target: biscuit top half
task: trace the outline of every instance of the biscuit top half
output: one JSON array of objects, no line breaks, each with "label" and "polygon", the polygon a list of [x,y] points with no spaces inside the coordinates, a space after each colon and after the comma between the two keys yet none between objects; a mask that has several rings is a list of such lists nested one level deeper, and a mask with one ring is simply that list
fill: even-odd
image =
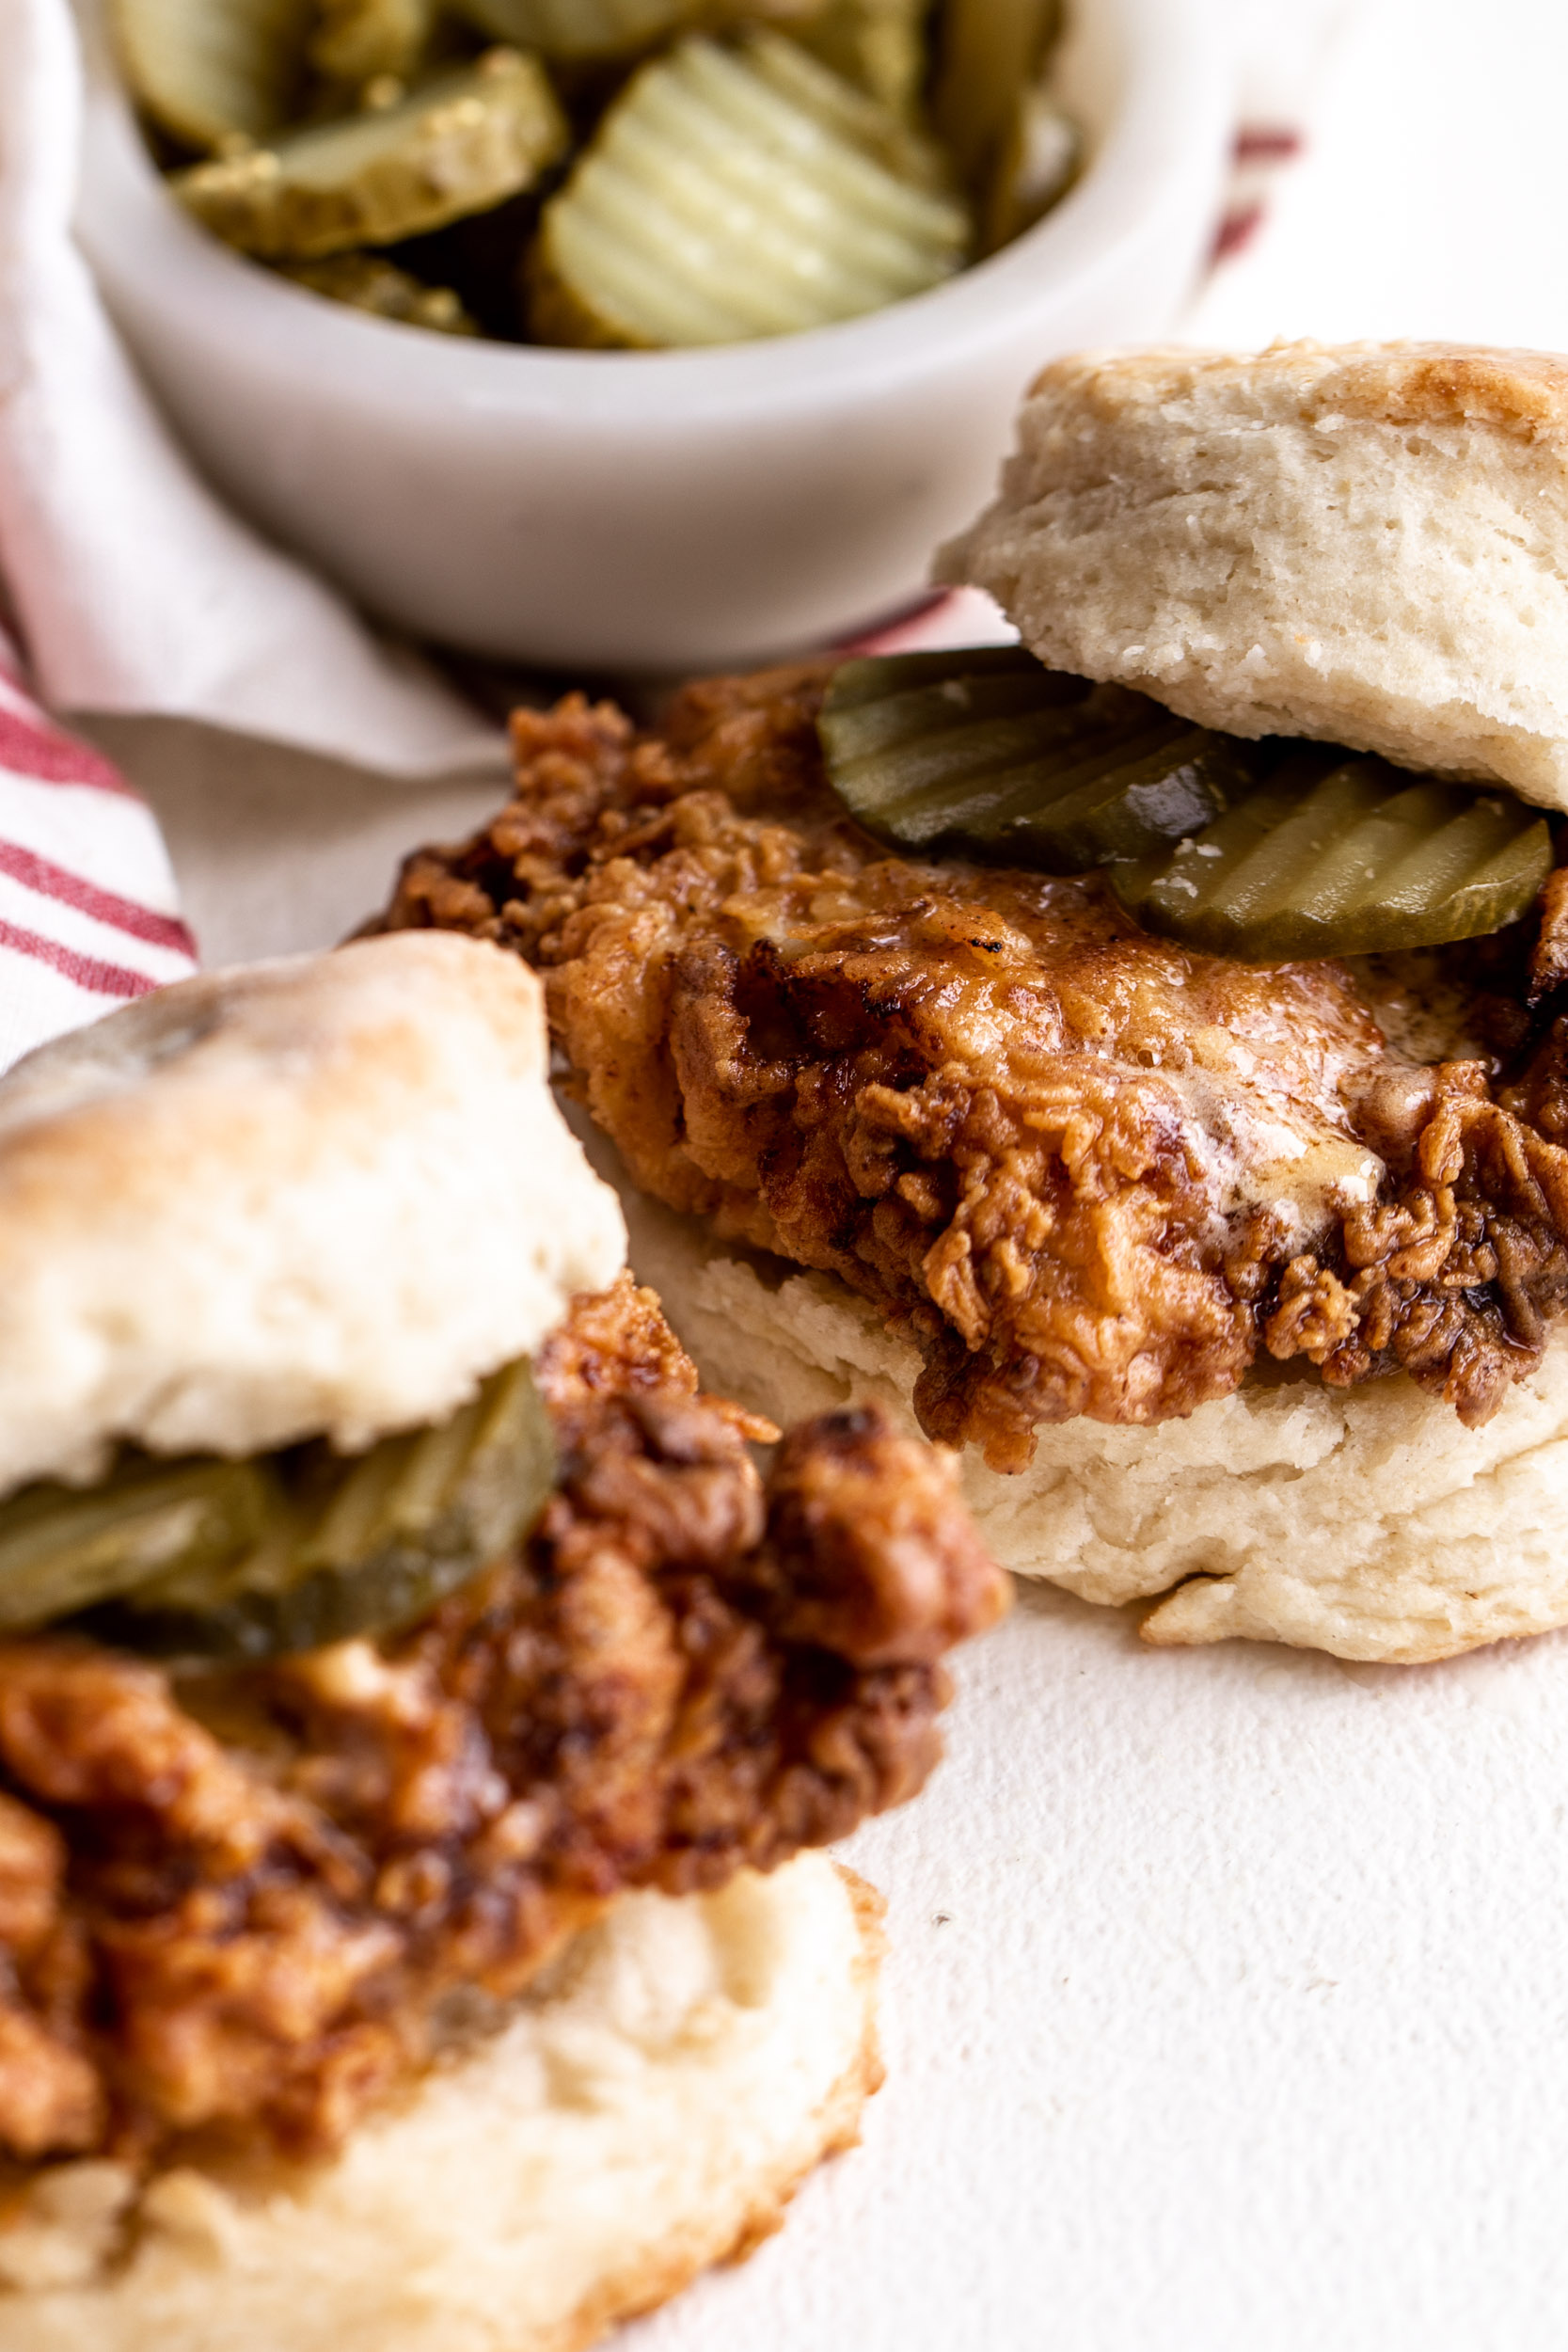
[{"label": "biscuit top half", "polygon": [[941,577],[988,589],[1046,664],[1140,689],[1196,723],[1249,738],[1277,733],[1341,742],[1416,770],[1506,785],[1543,805],[1568,809],[1568,358],[1546,354],[1425,343],[1325,346],[1297,342],[1248,357],[1177,349],[1081,355],[1047,366],[1026,395],[996,501],[939,559]]},{"label": "biscuit top half", "polygon": [[445,1417],[498,1365],[533,1350],[578,1291],[605,1287],[624,1263],[625,1229],[613,1193],[592,1174],[550,1097],[541,987],[520,960],[456,935],[407,932],[314,957],[201,977],[166,989],[29,1055],[0,1084],[0,1492],[38,1476],[92,1477],[116,1439],[161,1453],[250,1454],[319,1434],[352,1451],[388,1431]]}]

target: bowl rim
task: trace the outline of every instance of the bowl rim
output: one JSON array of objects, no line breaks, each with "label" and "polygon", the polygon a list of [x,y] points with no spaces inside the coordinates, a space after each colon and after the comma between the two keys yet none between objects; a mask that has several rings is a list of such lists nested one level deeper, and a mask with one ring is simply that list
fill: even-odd
[{"label": "bowl rim", "polygon": [[467,411],[634,421],[641,433],[688,428],[705,415],[839,407],[846,398],[951,373],[983,360],[989,347],[1014,344],[1035,318],[1091,296],[1096,278],[1114,275],[1164,202],[1200,169],[1217,178],[1232,125],[1230,57],[1214,0],[1078,0],[1110,24],[1120,86],[1088,168],[1058,207],[1012,244],[930,290],[866,316],[784,336],[697,350],[590,353],[413,333],[313,295],[224,246],[182,212],[147,152],[100,27],[86,24],[88,78],[75,232],[113,307],[199,320],[205,335],[287,345],[290,373],[315,378],[375,377],[377,398],[404,407],[438,404]]}]

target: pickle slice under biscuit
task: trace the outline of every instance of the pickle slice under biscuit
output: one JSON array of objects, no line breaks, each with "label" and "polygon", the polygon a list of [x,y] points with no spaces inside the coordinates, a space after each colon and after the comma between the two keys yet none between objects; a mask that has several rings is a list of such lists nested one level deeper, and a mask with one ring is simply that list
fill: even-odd
[{"label": "pickle slice under biscuit", "polygon": [[313,0],[112,0],[110,26],[132,95],[159,127],[187,146],[214,151],[233,142],[263,140],[285,126],[299,101],[305,78],[307,40],[315,15]]},{"label": "pickle slice under biscuit", "polygon": [[1134,691],[1048,670],[1020,646],[851,660],[832,675],[817,723],[826,771],[836,796],[866,832],[911,855],[950,854],[1066,875],[1102,866],[1118,901],[1148,930],[1193,947],[1253,962],[1391,951],[1446,944],[1492,932],[1528,913],[1552,865],[1548,823],[1513,795],[1422,778],[1332,746],[1241,739],[1199,728]]},{"label": "pickle slice under biscuit", "polygon": [[1252,785],[1271,752],[1195,727],[1134,691],[1046,669],[1022,648],[994,647],[851,660],[833,674],[817,725],[830,782],[847,809],[873,835],[911,853],[944,852],[1066,874],[1141,854],[1207,824]]},{"label": "pickle slice under biscuit", "polygon": [[556,1456],[548,1415],[524,1359],[491,1376],[472,1402],[441,1425],[384,1439],[361,1456],[345,1459],[320,1444],[243,1467],[266,1480],[266,1511],[243,1549],[198,1550],[160,1575],[145,1576],[84,1620],[99,1636],[147,1654],[238,1661],[313,1648],[358,1634],[384,1634],[417,1618],[521,1540],[537,1519],[554,1486]]},{"label": "pickle slice under biscuit", "polygon": [[496,204],[530,186],[563,149],[568,135],[564,119],[537,60],[497,49],[472,68],[440,77],[397,105],[297,133],[251,152],[199,165],[175,176],[172,185],[188,209],[223,241],[261,258],[308,260],[357,246],[393,244]]},{"label": "pickle slice under biscuit", "polygon": [[870,311],[940,283],[965,260],[971,229],[965,207],[951,194],[892,169],[884,160],[910,134],[882,109],[874,109],[878,139],[850,130],[870,102],[774,33],[756,33],[736,51],[696,35],[639,72],[609,114],[563,188],[546,206],[533,262],[532,326],[545,342],[641,348],[723,343],[818,326]]},{"label": "pickle slice under biscuit", "polygon": [[1551,834],[1544,816],[1510,794],[1412,776],[1378,759],[1305,746],[1217,821],[1159,854],[1107,869],[1117,898],[1146,929],[1181,944],[1251,962],[1395,951],[1447,944],[1494,932],[1529,911],[1552,866]]},{"label": "pickle slice under biscuit", "polygon": [[273,1503],[267,1468],[248,1461],[202,1460],[169,1463],[133,1456],[98,1486],[81,1489],[45,1481],[23,1489],[0,1504],[0,1629],[24,1629],[92,1607],[134,1586],[196,1560],[237,1558],[261,1539]]}]

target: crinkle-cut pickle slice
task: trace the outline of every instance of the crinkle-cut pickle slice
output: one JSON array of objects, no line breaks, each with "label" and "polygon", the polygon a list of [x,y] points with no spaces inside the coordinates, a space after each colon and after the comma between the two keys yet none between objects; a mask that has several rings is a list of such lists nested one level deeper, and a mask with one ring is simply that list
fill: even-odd
[{"label": "crinkle-cut pickle slice", "polygon": [[272,1480],[266,1466],[249,1461],[198,1460],[162,1463],[138,1457],[120,1464],[107,1481],[85,1489],[44,1481],[24,1488],[0,1504],[0,1629],[10,1631],[74,1613],[196,1559],[234,1558],[260,1540],[273,1507]]},{"label": "crinkle-cut pickle slice", "polygon": [[479,327],[451,288],[429,285],[377,254],[353,250],[310,262],[281,265],[281,273],[293,282],[344,306],[376,317],[448,334],[476,336]]},{"label": "crinkle-cut pickle slice", "polygon": [[238,1462],[204,1457],[164,1463],[128,1453],[91,1488],[39,1481],[0,1503],[0,1628],[10,1632],[67,1618],[121,1645],[155,1653],[250,1659],[406,1623],[516,1542],[537,1518],[554,1484],[554,1450],[548,1417],[525,1360],[493,1375],[474,1400],[440,1425],[384,1439],[359,1457],[338,1456],[323,1441]]},{"label": "crinkle-cut pickle slice", "polygon": [[438,11],[435,0],[320,0],[317,24],[309,43],[309,59],[316,71],[330,81],[360,87],[385,75],[406,81],[419,68],[435,30]]},{"label": "crinkle-cut pickle slice", "polygon": [[99,1615],[97,1629],[123,1645],[158,1655],[241,1661],[313,1648],[359,1634],[387,1632],[413,1621],[517,1543],[538,1518],[554,1486],[556,1457],[549,1418],[525,1360],[491,1376],[476,1398],[443,1425],[383,1440],[363,1455],[347,1461],[318,1445],[287,1465],[281,1507],[255,1545],[236,1561],[199,1563],[138,1586]]},{"label": "crinkle-cut pickle slice", "polygon": [[787,39],[766,28],[752,31],[742,54],[773,91],[883,165],[898,180],[951,199],[955,183],[950,161],[937,143],[912,124],[907,112],[895,108],[856,77],[831,65],[811,46],[808,32],[793,27]]},{"label": "crinkle-cut pickle slice", "polygon": [[1492,933],[1528,912],[1552,866],[1552,844],[1547,820],[1510,794],[1414,777],[1377,759],[1305,747],[1212,824],[1160,853],[1108,870],[1117,898],[1146,929],[1192,947],[1251,962],[1404,950]]},{"label": "crinkle-cut pickle slice", "polygon": [[1196,728],[1140,693],[1047,670],[1022,647],[862,659],[841,666],[831,681],[817,723],[827,771],[838,797],[865,830],[896,848],[922,854],[940,850],[1064,874],[1138,855],[1206,824],[1249,786],[1269,752]]},{"label": "crinkle-cut pickle slice", "polygon": [[696,35],[640,72],[610,112],[562,192],[547,203],[534,262],[533,330],[548,342],[649,348],[723,343],[819,326],[873,310],[934,285],[962,264],[970,236],[967,212],[956,199],[887,167],[911,135],[873,103],[779,36],[758,32],[734,52]]},{"label": "crinkle-cut pickle slice", "polygon": [[390,244],[500,202],[529,186],[567,144],[566,122],[537,60],[497,49],[470,69],[442,76],[397,105],[294,134],[268,148],[203,164],[175,176],[172,183],[183,202],[215,234],[243,250],[266,259],[310,259],[358,246]]},{"label": "crinkle-cut pickle slice", "polygon": [[916,119],[928,69],[925,27],[930,12],[925,0],[828,0],[828,4],[791,28],[791,35],[820,61],[908,122]]},{"label": "crinkle-cut pickle slice", "polygon": [[307,40],[314,17],[313,0],[111,0],[111,31],[133,96],[160,127],[189,146],[214,151],[230,140],[264,140],[286,124],[300,96],[305,72]]}]

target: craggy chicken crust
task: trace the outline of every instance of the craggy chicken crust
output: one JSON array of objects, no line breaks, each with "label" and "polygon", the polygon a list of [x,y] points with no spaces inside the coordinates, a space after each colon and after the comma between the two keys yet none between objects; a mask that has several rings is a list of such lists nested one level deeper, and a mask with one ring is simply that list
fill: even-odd
[{"label": "craggy chicken crust", "polygon": [[325,2152],[441,2039],[447,2008],[516,1994],[561,1943],[623,1888],[712,1889],[744,1865],[766,1869],[915,1794],[939,1756],[946,1648],[1001,1614],[1006,1590],[957,1500],[951,1463],[857,1410],[792,1430],[760,1478],[745,1441],[771,1428],[705,1397],[649,1293],[618,1288],[578,1304],[537,1367],[561,1449],[561,1484],[525,1553],[485,1572],[408,1633],[183,1682],[87,1641],[45,1637],[0,1645],[0,2144],[16,2161],[103,2150],[151,2157],[217,2130],[257,2136],[295,2154]]},{"label": "craggy chicken crust", "polygon": [[[515,715],[516,797],[468,843],[411,857],[382,926],[448,925],[518,949],[544,973],[553,1030],[575,1087],[644,1189],[729,1236],[838,1275],[911,1330],[925,1358],[914,1404],[930,1435],[977,1443],[995,1469],[1023,1468],[1040,1421],[1158,1422],[1234,1389],[1259,1353],[1307,1359],[1337,1386],[1402,1367],[1479,1423],[1538,1357],[1546,1323],[1568,1301],[1568,1025],[1530,1020],[1528,927],[1400,973],[1323,961],[1259,968],[1183,950],[1141,933],[1097,882],[894,859],[845,818],[826,787],[814,725],[828,663],[688,688],[655,734],[576,695],[546,715]],[[1371,1008],[1402,988],[1453,998],[1460,1058],[1414,1061],[1387,1044]],[[1550,984],[1568,913],[1549,890],[1534,993]]]}]

